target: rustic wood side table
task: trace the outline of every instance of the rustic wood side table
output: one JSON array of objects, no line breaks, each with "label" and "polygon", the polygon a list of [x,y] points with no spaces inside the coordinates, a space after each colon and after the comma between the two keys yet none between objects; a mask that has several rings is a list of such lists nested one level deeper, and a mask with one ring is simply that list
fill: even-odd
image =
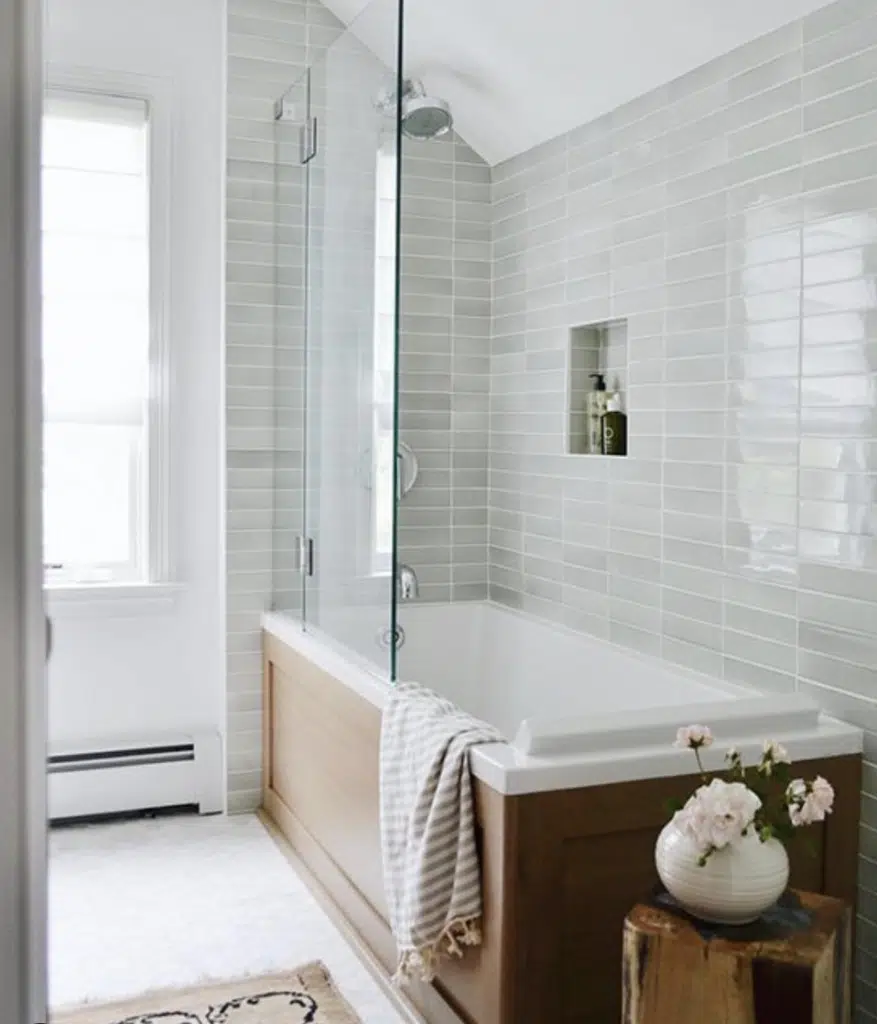
[{"label": "rustic wood side table", "polygon": [[666,891],[658,889],[650,901],[638,904],[629,914],[624,924],[622,1024],[848,1024],[850,1019],[851,913],[845,902],[825,896],[789,890],[777,904],[751,925],[737,926],[708,925],[687,915]]}]

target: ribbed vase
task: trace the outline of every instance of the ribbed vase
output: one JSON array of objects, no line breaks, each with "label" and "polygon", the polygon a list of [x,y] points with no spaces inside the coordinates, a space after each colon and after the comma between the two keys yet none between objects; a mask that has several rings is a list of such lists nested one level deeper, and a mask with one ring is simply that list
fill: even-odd
[{"label": "ribbed vase", "polygon": [[659,876],[665,887],[690,914],[707,922],[736,925],[750,922],[756,919],[782,895],[788,883],[789,865],[787,853],[782,843],[775,839],[762,842],[753,830],[736,842],[712,854],[703,867],[698,865],[698,851],[694,842],[671,821],[662,830],[655,847],[655,862]]}]

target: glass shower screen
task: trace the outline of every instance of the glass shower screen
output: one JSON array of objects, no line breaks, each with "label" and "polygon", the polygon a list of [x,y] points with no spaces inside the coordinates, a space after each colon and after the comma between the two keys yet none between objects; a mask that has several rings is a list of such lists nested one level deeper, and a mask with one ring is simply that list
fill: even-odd
[{"label": "glass shower screen", "polygon": [[[287,431],[298,440],[298,453],[277,447],[275,496],[275,602],[278,608],[300,614],[306,629],[315,629],[393,675],[395,611],[395,497],[397,486],[397,297],[398,203],[397,72],[363,43],[357,34],[377,15],[398,29],[396,1],[375,0],[351,28],[340,35],[279,104],[276,138],[278,196],[285,177],[298,175],[301,198],[297,228],[301,259],[297,358],[289,373],[278,374],[278,437],[288,416],[298,416],[298,428]],[[278,297],[283,296],[283,257],[291,234],[277,215]],[[387,39],[389,55],[396,53],[396,39]]]}]

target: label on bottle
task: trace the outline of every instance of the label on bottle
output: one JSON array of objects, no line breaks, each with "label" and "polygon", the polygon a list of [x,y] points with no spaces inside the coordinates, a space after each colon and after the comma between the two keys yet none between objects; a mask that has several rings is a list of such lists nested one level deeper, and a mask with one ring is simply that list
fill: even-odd
[{"label": "label on bottle", "polygon": [[609,411],[603,418],[603,453],[607,455],[626,455],[626,418],[623,413],[616,411]]},{"label": "label on bottle", "polygon": [[589,393],[586,406],[588,419],[588,451],[592,454],[601,454],[603,450],[603,428],[602,423],[606,405],[606,393],[601,391],[594,391]]}]

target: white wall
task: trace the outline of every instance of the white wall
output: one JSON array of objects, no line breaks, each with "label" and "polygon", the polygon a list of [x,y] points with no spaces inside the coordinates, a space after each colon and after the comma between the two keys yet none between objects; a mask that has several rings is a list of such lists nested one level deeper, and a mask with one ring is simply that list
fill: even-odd
[{"label": "white wall", "polygon": [[[736,48],[825,5],[825,0],[659,0],[557,0],[539,4],[528,0],[412,0],[405,8],[405,56],[407,71],[423,78],[428,91],[449,101],[460,136],[492,166],[584,124]],[[395,3],[383,0],[326,0],[327,6],[378,56],[392,66],[395,42]]]},{"label": "white wall", "polygon": [[200,727],[224,727],[224,574],[223,367],[223,254],[225,7],[223,0],[49,0],[46,52],[51,67],[146,76],[170,92],[172,125],[170,350],[171,406],[170,528],[179,593],[174,600],[144,611],[51,606],[56,619],[55,648],[49,675],[50,742],[53,746],[128,733],[139,735]]}]

